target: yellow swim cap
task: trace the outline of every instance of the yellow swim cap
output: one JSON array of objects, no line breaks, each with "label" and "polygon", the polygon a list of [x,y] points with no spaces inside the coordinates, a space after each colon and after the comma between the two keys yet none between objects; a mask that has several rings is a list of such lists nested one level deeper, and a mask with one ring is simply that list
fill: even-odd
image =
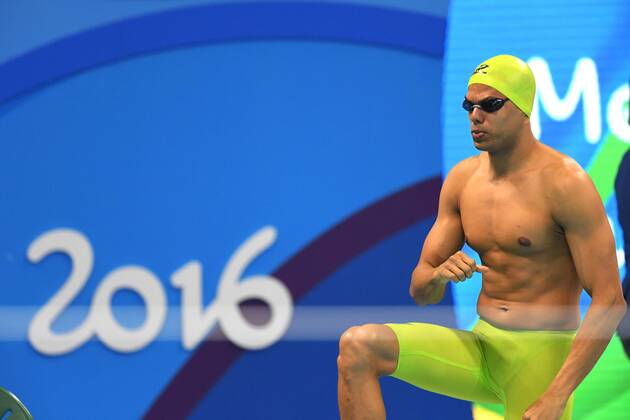
[{"label": "yellow swim cap", "polygon": [[497,55],[481,63],[474,71],[468,82],[468,86],[475,83],[483,84],[491,87],[497,90],[503,94],[522,111],[529,117],[531,115],[536,88],[535,78],[531,69],[525,62],[517,57],[509,55]]}]

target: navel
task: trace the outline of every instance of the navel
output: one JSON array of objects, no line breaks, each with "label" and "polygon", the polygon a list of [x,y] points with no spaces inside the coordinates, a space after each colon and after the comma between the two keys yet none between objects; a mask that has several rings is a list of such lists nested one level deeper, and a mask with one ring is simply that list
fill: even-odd
[{"label": "navel", "polygon": [[523,236],[518,238],[518,242],[520,245],[528,247],[531,246],[531,240]]}]

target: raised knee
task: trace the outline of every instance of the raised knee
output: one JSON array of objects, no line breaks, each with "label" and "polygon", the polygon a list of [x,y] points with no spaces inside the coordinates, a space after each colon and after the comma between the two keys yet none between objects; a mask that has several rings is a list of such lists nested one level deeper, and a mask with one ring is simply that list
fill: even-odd
[{"label": "raised knee", "polygon": [[346,330],[341,336],[339,342],[339,349],[342,356],[346,353],[365,352],[369,346],[370,336],[369,328],[366,324],[362,326],[354,326]]},{"label": "raised knee", "polygon": [[374,353],[372,348],[376,338],[376,333],[371,325],[367,325],[351,327],[342,334],[339,343],[339,349],[338,366],[340,370],[347,369],[361,369],[370,368],[374,361],[373,359]]}]

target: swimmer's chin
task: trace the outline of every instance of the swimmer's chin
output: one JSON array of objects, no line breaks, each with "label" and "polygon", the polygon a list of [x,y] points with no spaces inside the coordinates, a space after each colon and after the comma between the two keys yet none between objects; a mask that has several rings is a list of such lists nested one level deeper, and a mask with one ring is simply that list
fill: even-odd
[{"label": "swimmer's chin", "polygon": [[473,144],[475,148],[482,151],[486,151],[488,147],[487,146],[486,142],[482,141],[481,142],[473,140]]}]

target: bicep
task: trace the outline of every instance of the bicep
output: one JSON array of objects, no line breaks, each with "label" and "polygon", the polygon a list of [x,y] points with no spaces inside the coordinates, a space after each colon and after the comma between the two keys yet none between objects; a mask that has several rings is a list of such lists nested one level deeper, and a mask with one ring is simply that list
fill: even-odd
[{"label": "bicep", "polygon": [[566,238],[579,279],[583,287],[591,296],[602,288],[617,287],[618,281],[614,282],[610,281],[619,278],[615,245],[610,226],[605,218],[594,221],[592,226],[575,228],[565,228]]},{"label": "bicep", "polygon": [[425,240],[420,257],[419,263],[425,262],[434,267],[436,267],[444,262],[452,255],[462,248],[464,241],[464,235],[459,214],[447,214],[437,218]]},{"label": "bicep", "polygon": [[554,217],[564,230],[566,240],[580,281],[585,290],[591,295],[611,291],[619,286],[619,275],[614,238],[601,200],[593,184],[585,173],[561,183],[563,190],[559,191],[555,198]]},{"label": "bicep", "polygon": [[458,197],[461,186],[460,181],[461,177],[457,177],[457,173],[451,173],[444,182],[440,195],[437,218],[425,239],[418,264],[419,265],[425,262],[434,267],[438,266],[456,252],[462,248],[464,241],[464,234],[458,204]]}]

